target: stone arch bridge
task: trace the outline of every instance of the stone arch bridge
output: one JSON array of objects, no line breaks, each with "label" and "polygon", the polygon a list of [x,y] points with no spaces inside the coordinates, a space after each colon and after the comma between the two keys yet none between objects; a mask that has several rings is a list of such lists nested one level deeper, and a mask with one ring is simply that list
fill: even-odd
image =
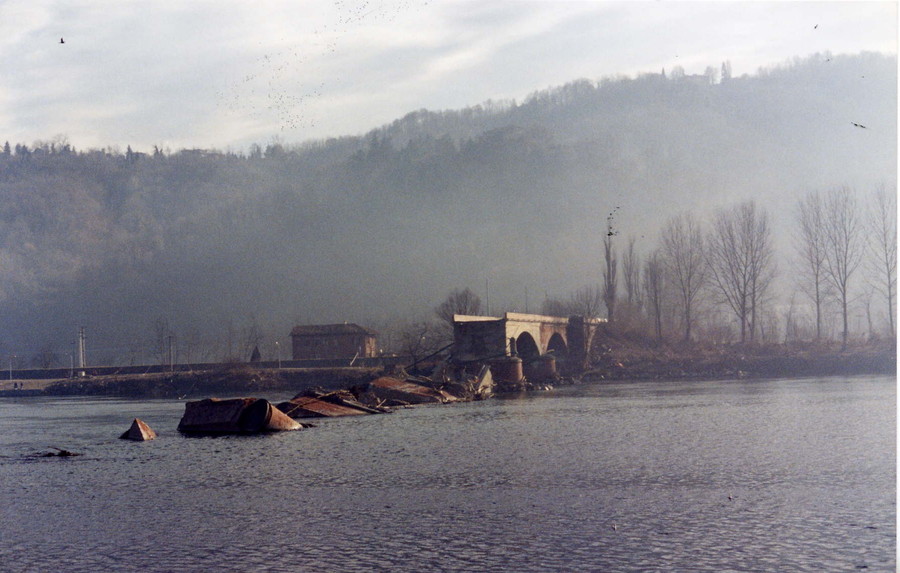
[{"label": "stone arch bridge", "polygon": [[599,326],[605,323],[605,319],[587,318],[580,316],[561,317],[507,312],[501,317],[454,315],[454,344],[453,357],[456,362],[484,362],[503,357],[517,355],[525,362],[546,354],[552,354],[563,369],[571,370],[584,368],[593,336]]}]

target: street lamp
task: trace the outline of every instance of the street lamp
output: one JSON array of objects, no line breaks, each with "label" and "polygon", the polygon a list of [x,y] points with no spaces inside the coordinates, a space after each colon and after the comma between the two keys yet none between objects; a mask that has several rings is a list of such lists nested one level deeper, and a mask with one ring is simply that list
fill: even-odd
[{"label": "street lamp", "polygon": [[275,340],[276,352],[278,369],[281,369],[280,347],[279,341]]}]

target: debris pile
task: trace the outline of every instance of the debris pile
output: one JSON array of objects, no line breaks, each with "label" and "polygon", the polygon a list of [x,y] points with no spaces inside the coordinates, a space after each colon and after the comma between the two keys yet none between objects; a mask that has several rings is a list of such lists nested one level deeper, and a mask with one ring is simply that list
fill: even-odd
[{"label": "debris pile", "polygon": [[483,400],[491,397],[495,390],[495,380],[489,364],[475,363],[465,365],[443,362],[437,366],[431,376],[430,383],[463,401],[472,400]]},{"label": "debris pile", "polygon": [[358,401],[354,395],[348,390],[340,390],[331,392],[315,389],[310,389],[299,394],[288,401],[277,404],[279,410],[292,418],[336,417],[385,413],[391,411],[387,408],[368,406]]},{"label": "debris pile", "polygon": [[[306,427],[296,419],[353,416],[389,413],[394,408],[425,404],[444,404],[490,398],[495,391],[516,391],[551,388],[549,382],[559,380],[552,358],[526,362],[515,356],[485,362],[457,363],[447,360],[438,364],[429,377],[412,375],[399,368],[365,383],[341,390],[327,391],[320,388],[308,389],[275,406],[266,400],[252,397],[223,399],[213,398],[187,402],[177,431],[187,434],[247,434],[301,429]],[[145,422],[135,418],[130,428],[119,438],[139,441],[151,440],[158,436]],[[526,374],[541,381],[534,383],[526,379]]]},{"label": "debris pile", "polygon": [[391,407],[433,403],[440,404],[459,401],[457,397],[443,390],[419,383],[408,377],[404,379],[386,376],[382,376],[367,384],[355,388],[360,401],[366,404]]}]

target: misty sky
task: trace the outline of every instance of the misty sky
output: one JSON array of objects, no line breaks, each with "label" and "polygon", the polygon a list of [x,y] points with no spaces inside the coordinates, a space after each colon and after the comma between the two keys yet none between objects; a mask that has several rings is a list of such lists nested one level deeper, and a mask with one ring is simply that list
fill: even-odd
[{"label": "misty sky", "polygon": [[243,151],[252,143],[294,142],[343,135],[359,135],[418,109],[457,109],[494,99],[522,99],[532,92],[576,79],[655,72],[681,65],[689,75],[730,60],[734,75],[753,74],[761,67],[816,53],[897,52],[897,3],[852,2],[666,2],[373,0],[209,1],[0,0],[0,140],[30,144],[64,135],[77,149],[130,146],[148,152],[155,145],[173,150],[196,147]]}]

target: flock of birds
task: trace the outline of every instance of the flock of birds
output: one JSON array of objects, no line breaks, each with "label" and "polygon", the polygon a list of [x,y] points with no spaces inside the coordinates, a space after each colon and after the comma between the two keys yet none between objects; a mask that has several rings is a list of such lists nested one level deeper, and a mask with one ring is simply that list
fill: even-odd
[{"label": "flock of birds", "polygon": [[614,226],[615,213],[622,208],[619,206],[615,206],[613,210],[609,214],[607,217],[607,236],[610,237],[620,234]]},{"label": "flock of birds", "polygon": [[249,73],[216,94],[219,107],[230,113],[249,116],[254,119],[262,119],[274,117],[282,131],[314,127],[315,121],[307,117],[300,111],[308,101],[321,96],[325,86],[324,81],[312,87],[295,85],[292,80],[295,75],[299,75],[300,67],[307,61],[298,47],[264,55],[255,60],[256,71]]},{"label": "flock of birds", "polygon": [[[856,122],[851,122],[852,125],[858,128],[864,129],[868,129],[867,126],[861,124]],[[818,29],[818,24],[815,24],[813,27],[814,31]],[[831,58],[826,58],[826,63],[831,61]]]},{"label": "flock of birds", "polygon": [[[324,81],[313,87],[298,86],[296,79],[304,76],[300,67],[314,65],[319,58],[337,53],[343,39],[354,27],[364,24],[394,21],[399,14],[417,6],[426,6],[428,1],[402,0],[397,3],[371,0],[334,0],[333,7],[337,13],[332,26],[324,25],[313,32],[315,48],[305,53],[299,48],[289,48],[262,56],[256,60],[256,71],[248,74],[217,95],[221,106],[231,113],[245,114],[255,119],[261,119],[274,116],[282,131],[295,131],[316,126],[314,117],[307,117],[303,110],[308,108],[307,104],[323,95],[326,85]],[[850,122],[855,128],[868,129],[866,125],[856,122]],[[817,30],[820,24],[815,24],[812,29]],[[609,234],[616,234],[610,227]]]},{"label": "flock of birds", "polygon": [[[428,0],[403,0],[391,2],[371,0],[334,0],[332,7],[337,13],[332,26],[324,25],[313,31],[311,48],[305,50],[298,47],[288,48],[256,58],[255,69],[216,94],[218,106],[230,113],[247,116],[256,120],[275,119],[282,131],[295,131],[316,126],[314,117],[307,117],[303,111],[310,101],[322,97],[326,84],[323,80],[313,87],[303,86],[304,68],[314,66],[316,61],[337,52],[344,37],[356,26],[373,23],[392,22],[402,13],[417,6],[427,6]],[[866,125],[856,122],[850,122],[855,128],[868,129]],[[616,233],[611,228],[612,212],[608,219],[610,236]],[[60,37],[59,44],[66,44],[64,37]],[[812,29],[817,30],[820,24],[815,24]]]},{"label": "flock of birds", "polygon": [[[316,126],[315,115],[309,111],[311,102],[324,96],[326,81],[315,81],[313,86],[305,79],[315,75],[317,66],[323,59],[338,53],[345,38],[361,25],[390,23],[407,10],[427,5],[427,1],[402,0],[393,2],[369,0],[335,0],[332,5],[335,14],[333,20],[316,28],[307,38],[307,47],[303,48],[295,46],[264,54],[256,59],[251,71],[216,93],[218,106],[226,112],[260,121],[275,120],[281,132],[295,132]],[[287,46],[291,41],[283,37],[279,43]],[[339,76],[331,81],[342,81]]]},{"label": "flock of birds", "polygon": [[[338,53],[344,40],[360,26],[393,22],[404,12],[428,5],[428,0],[334,0],[331,6],[333,17],[331,21],[316,28],[307,39],[306,47],[295,46],[264,54],[255,60],[250,71],[215,93],[218,108],[228,113],[260,122],[274,121],[283,132],[316,127],[315,114],[305,112],[311,101],[322,97],[326,86],[326,81],[310,82],[306,79],[316,74],[316,66],[324,58]],[[290,39],[281,38],[280,45],[290,45]],[[59,44],[66,44],[65,37],[60,37]],[[342,81],[338,76],[331,81]]]}]

